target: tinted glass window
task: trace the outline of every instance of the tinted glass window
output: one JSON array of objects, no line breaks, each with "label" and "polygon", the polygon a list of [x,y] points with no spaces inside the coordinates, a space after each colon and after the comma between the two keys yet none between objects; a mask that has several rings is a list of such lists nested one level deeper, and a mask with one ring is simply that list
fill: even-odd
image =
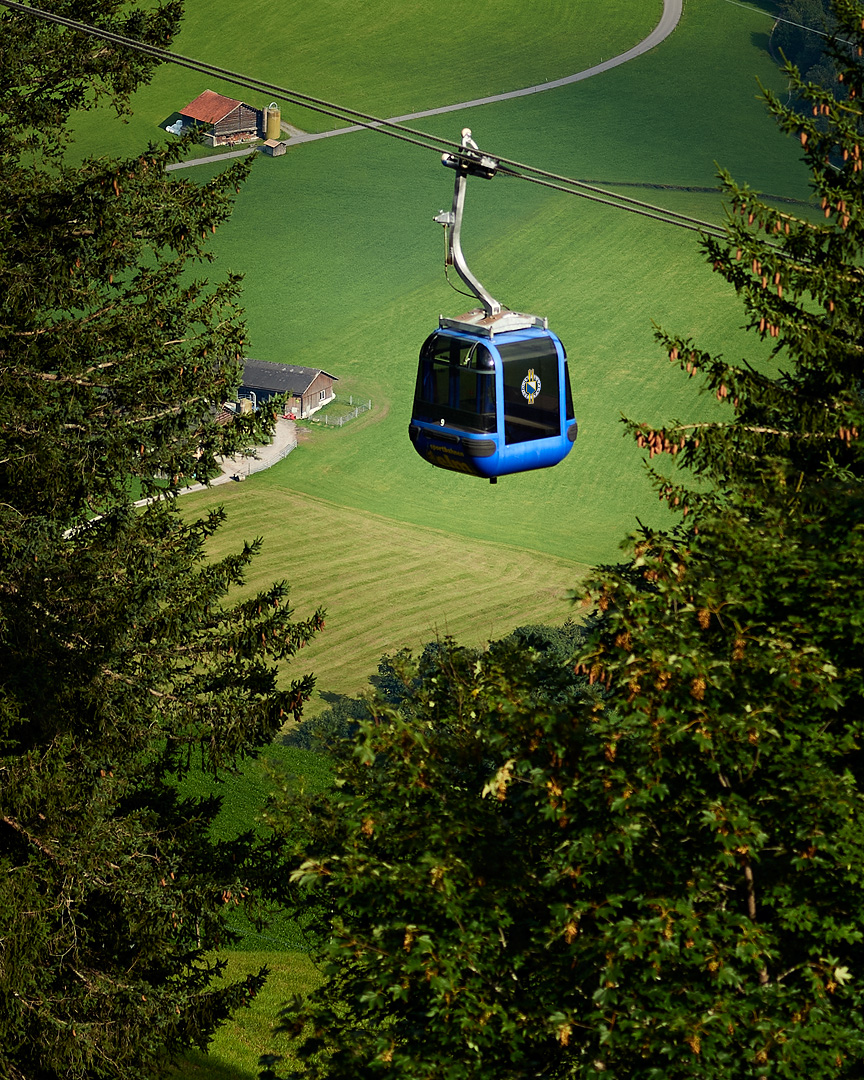
[{"label": "tinted glass window", "polygon": [[413,414],[414,418],[437,423],[443,419],[446,425],[470,431],[491,432],[496,431],[494,362],[489,350],[481,343],[461,340],[434,333],[425,343],[421,352]]},{"label": "tinted glass window", "polygon": [[559,404],[560,386],[558,356],[554,342],[549,338],[537,338],[498,346],[503,362],[505,443],[510,444],[561,435]]},{"label": "tinted glass window", "polygon": [[575,416],[569,373],[568,363],[565,357],[564,370],[564,375],[566,395],[566,404],[565,419],[568,421],[573,420]]}]

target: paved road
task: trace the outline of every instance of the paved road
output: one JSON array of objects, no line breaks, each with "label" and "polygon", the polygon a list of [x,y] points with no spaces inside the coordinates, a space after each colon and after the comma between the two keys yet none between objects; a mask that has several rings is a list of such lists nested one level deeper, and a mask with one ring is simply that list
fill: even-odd
[{"label": "paved road", "polygon": [[[270,443],[255,447],[254,452],[255,456],[241,454],[231,458],[223,459],[220,474],[210,480],[208,485],[197,484],[178,490],[180,495],[235,481],[240,481],[255,473],[270,467],[279,461],[297,445],[296,423],[281,416],[276,422],[273,439]],[[135,506],[145,506],[154,499],[143,499],[136,502]]]},{"label": "paved road", "polygon": [[[389,123],[400,123],[513,99],[547,91],[587,79],[621,65],[651,50],[673,32],[682,16],[683,0],[664,0],[664,6],[660,21],[648,36],[628,51],[575,74],[529,87],[390,118]],[[366,129],[364,125],[356,125],[313,134],[303,134],[291,139],[291,145],[302,142],[307,142]],[[381,125],[368,125],[374,127]]]},{"label": "paved road", "polygon": [[[671,34],[678,24],[682,16],[683,0],[664,0],[662,15],[657,25],[649,35],[630,50],[575,74],[529,87],[390,118],[388,123],[400,123],[526,96],[551,90],[583,80],[617,67],[651,50]],[[342,135],[382,125],[372,124],[368,125],[354,125],[318,133],[304,133],[293,135],[289,144],[294,145]],[[171,170],[248,155],[252,152],[252,147],[224,154],[183,162],[168,166]]]},{"label": "paved road", "polygon": [[295,422],[284,417],[279,417],[276,422],[272,442],[254,448],[254,456],[240,454],[222,461],[222,474],[209,482],[213,485],[247,477],[252,474],[267,468],[279,461],[297,445],[296,426]]}]

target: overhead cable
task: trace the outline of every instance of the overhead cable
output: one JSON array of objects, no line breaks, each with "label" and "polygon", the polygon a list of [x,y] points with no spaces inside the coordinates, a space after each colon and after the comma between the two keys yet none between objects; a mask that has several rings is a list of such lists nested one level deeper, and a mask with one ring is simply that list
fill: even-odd
[{"label": "overhead cable", "polygon": [[[12,11],[48,22],[139,52],[161,62],[182,66],[244,88],[275,96],[290,103],[346,122],[350,125],[375,131],[436,153],[462,153],[461,144],[388,120],[180,54],[107,30],[12,0],[0,0],[1,5]],[[620,209],[671,225],[725,239],[726,233],[721,226],[574,179],[489,153],[497,161],[502,175],[518,178],[613,208]]]}]

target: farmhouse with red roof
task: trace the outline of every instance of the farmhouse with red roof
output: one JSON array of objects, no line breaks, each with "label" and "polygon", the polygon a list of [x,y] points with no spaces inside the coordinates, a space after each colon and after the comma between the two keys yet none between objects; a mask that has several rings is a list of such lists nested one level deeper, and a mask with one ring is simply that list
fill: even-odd
[{"label": "farmhouse with red roof", "polygon": [[213,146],[248,141],[256,138],[261,122],[260,111],[239,101],[206,89],[201,95],[179,112],[185,127],[196,125],[202,128],[204,136]]}]

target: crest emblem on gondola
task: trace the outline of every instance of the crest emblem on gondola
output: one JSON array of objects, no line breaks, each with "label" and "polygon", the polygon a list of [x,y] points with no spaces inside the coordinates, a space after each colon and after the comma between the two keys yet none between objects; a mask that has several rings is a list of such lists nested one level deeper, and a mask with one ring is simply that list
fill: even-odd
[{"label": "crest emblem on gondola", "polygon": [[529,404],[533,404],[535,398],[540,392],[542,384],[540,378],[535,374],[534,369],[529,369],[527,376],[523,380],[521,386],[521,392],[523,396]]}]

